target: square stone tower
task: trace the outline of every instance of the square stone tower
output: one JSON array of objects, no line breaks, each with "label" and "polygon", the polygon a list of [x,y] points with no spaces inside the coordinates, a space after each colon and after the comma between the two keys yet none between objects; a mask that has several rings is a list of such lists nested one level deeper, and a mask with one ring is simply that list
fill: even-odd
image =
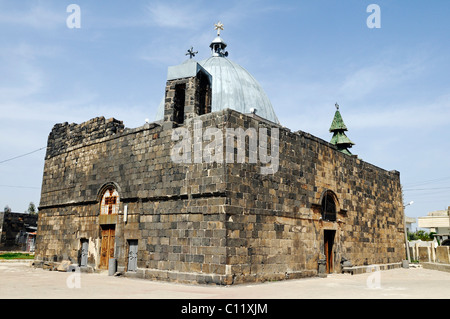
[{"label": "square stone tower", "polygon": [[212,77],[201,65],[191,59],[180,65],[169,67],[166,85],[165,96],[164,121],[168,127],[172,127],[183,124],[185,120],[211,112],[211,89]]}]

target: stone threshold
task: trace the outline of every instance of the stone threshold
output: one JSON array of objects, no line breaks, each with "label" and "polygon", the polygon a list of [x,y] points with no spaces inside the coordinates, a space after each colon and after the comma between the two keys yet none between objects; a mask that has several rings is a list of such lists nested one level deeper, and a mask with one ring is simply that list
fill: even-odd
[{"label": "stone threshold", "polygon": [[397,262],[399,263],[379,264],[375,264],[359,266],[346,267],[342,267],[342,273],[346,273],[357,274],[369,273],[377,271],[387,270],[399,268],[409,268],[404,266],[403,262]]}]

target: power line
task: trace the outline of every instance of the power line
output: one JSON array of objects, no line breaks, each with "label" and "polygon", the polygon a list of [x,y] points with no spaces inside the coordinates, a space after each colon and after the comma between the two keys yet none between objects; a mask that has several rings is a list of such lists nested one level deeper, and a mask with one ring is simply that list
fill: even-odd
[{"label": "power line", "polygon": [[441,190],[450,189],[450,187],[436,187],[432,188],[416,188],[408,189],[404,189],[404,191],[418,191],[435,190]]},{"label": "power line", "polygon": [[415,187],[431,183],[441,182],[442,181],[449,180],[450,178],[450,177],[445,177],[443,178],[435,179],[431,180],[427,180],[413,183],[405,184],[405,186],[411,186]]},{"label": "power line", "polygon": [[26,186],[21,186],[5,185],[0,185],[0,187],[16,188],[21,188],[36,189],[40,189],[40,187]]},{"label": "power line", "polygon": [[24,154],[11,158],[1,161],[0,160],[0,164],[20,158],[34,153],[40,151],[44,149],[46,149],[46,147],[41,147],[43,148],[40,148],[31,152]]}]

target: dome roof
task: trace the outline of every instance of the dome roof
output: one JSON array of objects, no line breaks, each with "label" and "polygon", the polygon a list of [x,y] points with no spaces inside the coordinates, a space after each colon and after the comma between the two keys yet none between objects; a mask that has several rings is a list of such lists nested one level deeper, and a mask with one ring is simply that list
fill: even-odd
[{"label": "dome roof", "polygon": [[278,120],[273,109],[270,101],[266,94],[260,85],[248,71],[239,65],[226,58],[218,56],[213,56],[205,60],[199,62],[205,70],[211,74],[212,78],[212,91],[211,108],[213,112],[222,110],[228,108],[233,109],[242,113],[250,113],[253,107],[256,111],[257,115],[278,124]]},{"label": "dome roof", "polygon": [[[255,109],[256,115],[278,124],[279,122],[269,99],[261,86],[248,71],[239,65],[224,57],[218,56],[213,56],[198,63],[212,76],[212,86],[211,109],[214,112],[229,108],[242,113],[251,113],[251,108]],[[164,115],[164,98],[159,105],[157,116],[157,120],[163,119]]]},{"label": "dome roof", "polygon": [[[242,113],[251,113],[253,108],[255,114],[272,122],[279,124],[279,122],[268,97],[260,85],[248,71],[238,64],[233,62],[227,58],[228,52],[223,51],[227,45],[220,36],[219,31],[217,36],[212,42],[210,46],[212,50],[212,56],[202,61],[198,62],[212,77],[212,86],[211,111],[216,112],[227,108],[235,110]],[[164,115],[164,98],[159,105],[157,116],[157,120],[163,119]]]}]

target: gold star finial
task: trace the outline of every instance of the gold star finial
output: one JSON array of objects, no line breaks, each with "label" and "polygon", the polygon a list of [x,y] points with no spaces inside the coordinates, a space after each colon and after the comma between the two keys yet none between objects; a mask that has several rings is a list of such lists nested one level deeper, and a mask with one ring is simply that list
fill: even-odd
[{"label": "gold star finial", "polygon": [[214,29],[217,30],[217,35],[220,36],[220,30],[223,30],[224,28],[224,26],[220,21],[214,25]]}]

